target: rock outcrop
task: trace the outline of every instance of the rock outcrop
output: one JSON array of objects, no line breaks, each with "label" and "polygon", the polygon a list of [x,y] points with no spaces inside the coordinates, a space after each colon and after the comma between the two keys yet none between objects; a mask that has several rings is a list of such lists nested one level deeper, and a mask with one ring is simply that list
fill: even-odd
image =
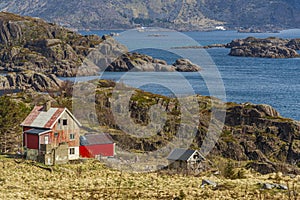
[{"label": "rock outcrop", "polygon": [[[2,12],[0,16],[0,62],[1,70],[16,72],[27,70],[33,70],[37,72],[48,74],[54,74],[58,76],[75,76],[77,68],[79,67],[84,59],[92,49],[102,41],[100,37],[96,36],[82,36],[76,33],[63,28],[56,25],[47,23],[40,19],[27,17],[23,17],[9,13]],[[95,74],[95,72],[91,72],[87,75]]]},{"label": "rock outcrop", "polygon": [[119,43],[110,36],[102,36],[103,41],[97,46],[99,47],[90,53],[85,60],[87,66],[81,66],[78,73],[87,69],[94,69],[94,71],[98,71],[123,72],[131,71],[132,72],[170,72],[178,71],[183,72],[192,72],[199,71],[200,67],[192,63],[187,59],[177,59],[173,65],[169,65],[166,61],[154,58],[150,56],[134,52],[135,53],[128,52],[127,48],[123,45]]},{"label": "rock outcrop", "polygon": [[200,70],[201,69],[198,65],[194,64],[190,61],[187,59],[177,59],[173,65],[174,66],[176,71],[185,72],[196,72]]},{"label": "rock outcrop", "polygon": [[14,73],[9,73],[8,75],[4,76],[0,76],[0,90],[22,90],[20,91],[32,90],[40,92],[50,91],[54,91],[59,89],[63,82],[54,75],[52,74],[48,75],[44,75],[44,74],[31,71],[24,71],[26,72]]},{"label": "rock outcrop", "polygon": [[291,58],[298,57],[299,55],[296,50],[299,50],[299,43],[300,45],[299,39],[293,39],[291,40],[272,37],[264,39],[260,39],[252,37],[249,37],[245,39],[240,39],[234,40],[226,45],[227,48],[231,48],[229,55],[233,56],[252,57],[276,58]]},{"label": "rock outcrop", "polygon": [[149,72],[150,71],[165,72],[169,71],[171,72],[176,70],[173,66],[169,65],[164,61],[163,60],[155,59],[150,56],[137,53],[127,53],[122,55],[115,60],[113,62],[108,64],[108,67],[104,70],[109,71],[120,72],[133,71],[131,72],[138,71],[145,71]]}]

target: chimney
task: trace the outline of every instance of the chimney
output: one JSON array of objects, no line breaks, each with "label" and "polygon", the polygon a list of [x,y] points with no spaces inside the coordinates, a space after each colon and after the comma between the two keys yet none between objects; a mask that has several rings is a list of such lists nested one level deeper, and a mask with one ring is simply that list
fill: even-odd
[{"label": "chimney", "polygon": [[43,107],[43,111],[47,112],[51,107],[51,102],[50,101],[46,101],[48,102],[44,103]]}]

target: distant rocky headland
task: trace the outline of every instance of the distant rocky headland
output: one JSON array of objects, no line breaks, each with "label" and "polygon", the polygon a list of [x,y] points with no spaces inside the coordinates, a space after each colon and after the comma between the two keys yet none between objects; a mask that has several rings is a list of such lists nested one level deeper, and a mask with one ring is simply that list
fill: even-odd
[{"label": "distant rocky headland", "polygon": [[185,59],[174,61],[174,65],[169,65],[164,61],[155,59],[149,56],[136,53],[129,53],[126,47],[109,36],[98,37],[94,35],[84,36],[54,24],[48,23],[40,19],[25,17],[9,13],[1,12],[0,17],[0,70],[8,72],[21,72],[27,70],[31,70],[40,73],[49,74],[53,74],[57,76],[66,77],[92,75],[96,75],[101,71],[188,71],[197,71],[201,68]]}]

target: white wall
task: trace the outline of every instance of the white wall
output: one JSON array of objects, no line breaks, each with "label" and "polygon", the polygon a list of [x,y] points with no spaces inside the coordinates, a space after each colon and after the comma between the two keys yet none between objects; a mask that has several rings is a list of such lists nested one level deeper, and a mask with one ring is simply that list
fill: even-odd
[{"label": "white wall", "polygon": [[[70,147],[68,152],[69,158],[69,160],[74,160],[79,159],[79,147]],[[75,148],[75,154],[70,155],[70,148]]]}]

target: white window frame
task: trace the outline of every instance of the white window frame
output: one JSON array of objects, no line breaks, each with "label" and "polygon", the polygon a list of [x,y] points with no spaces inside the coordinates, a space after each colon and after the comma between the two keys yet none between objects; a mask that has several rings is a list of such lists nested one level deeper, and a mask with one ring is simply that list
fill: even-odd
[{"label": "white window frame", "polygon": [[75,155],[76,151],[75,153],[75,148],[69,148],[69,155]]}]

